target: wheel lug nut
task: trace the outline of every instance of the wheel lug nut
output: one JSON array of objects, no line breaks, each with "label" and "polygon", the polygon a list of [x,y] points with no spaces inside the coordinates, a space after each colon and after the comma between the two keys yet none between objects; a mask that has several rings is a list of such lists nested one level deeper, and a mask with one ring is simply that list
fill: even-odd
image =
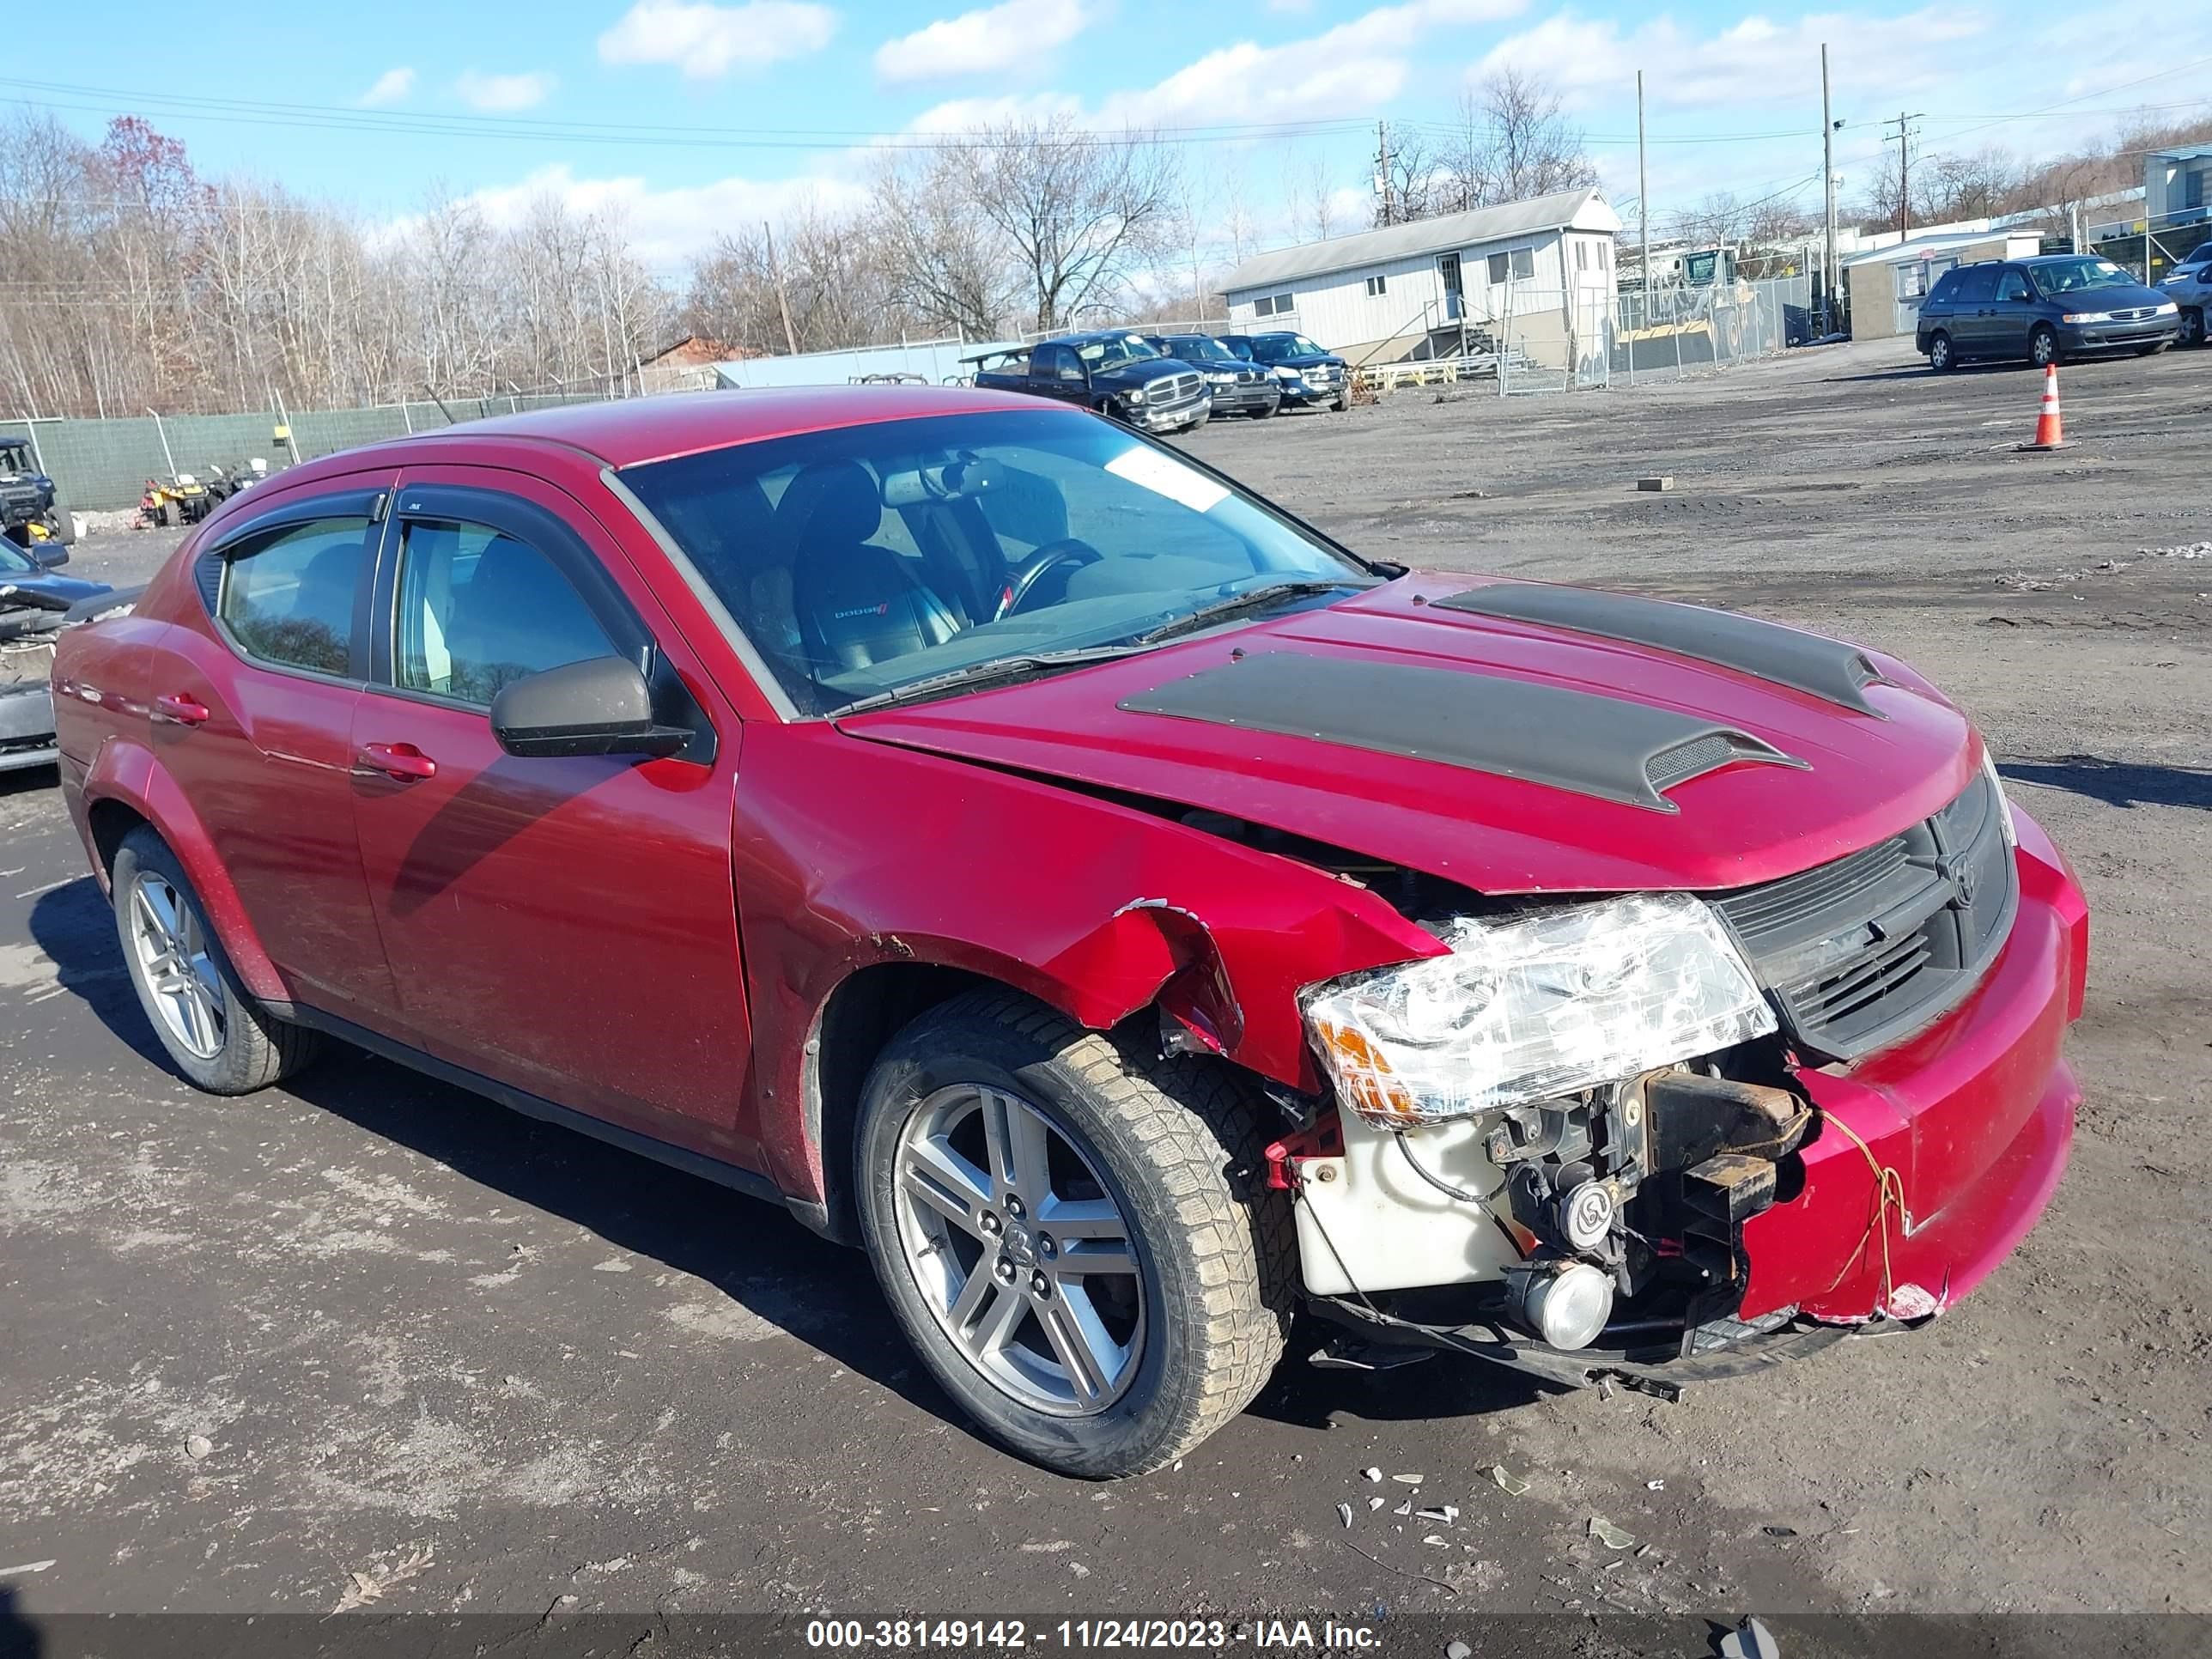
[{"label": "wheel lug nut", "polygon": [[1003,1282],[1012,1283],[1016,1276],[1016,1269],[1012,1259],[1001,1256],[997,1261],[994,1269],[995,1276]]},{"label": "wheel lug nut", "polygon": [[1050,1259],[1057,1254],[1057,1245],[1049,1235],[1039,1234],[1037,1239],[1037,1252],[1044,1258]]},{"label": "wheel lug nut", "polygon": [[1018,1197],[1009,1194],[1005,1200],[1005,1208],[1009,1216],[1018,1218],[1024,1214],[1024,1207]]},{"label": "wheel lug nut", "polygon": [[1002,1231],[1002,1224],[999,1217],[994,1212],[985,1212],[981,1216],[980,1224],[986,1233],[996,1236]]},{"label": "wheel lug nut", "polygon": [[1049,1294],[1050,1282],[1044,1272],[1039,1271],[1033,1273],[1031,1280],[1031,1287],[1035,1293],[1042,1297]]}]

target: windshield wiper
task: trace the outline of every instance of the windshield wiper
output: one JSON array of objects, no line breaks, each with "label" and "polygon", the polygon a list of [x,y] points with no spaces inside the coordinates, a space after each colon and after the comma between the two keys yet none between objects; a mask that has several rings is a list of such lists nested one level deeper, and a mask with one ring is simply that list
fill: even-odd
[{"label": "windshield wiper", "polygon": [[1275,582],[1216,600],[1133,637],[1136,645],[1147,645],[1188,633],[1287,598],[1329,592],[1341,587],[1362,586],[1355,576],[1339,576],[1328,578],[1307,578]]},{"label": "windshield wiper", "polygon": [[959,689],[976,689],[991,683],[1007,683],[1036,675],[1113,660],[1138,653],[1146,648],[1142,642],[1101,647],[1085,647],[999,658],[933,675],[863,697],[834,711],[832,718],[839,719],[881,708],[907,703]]}]

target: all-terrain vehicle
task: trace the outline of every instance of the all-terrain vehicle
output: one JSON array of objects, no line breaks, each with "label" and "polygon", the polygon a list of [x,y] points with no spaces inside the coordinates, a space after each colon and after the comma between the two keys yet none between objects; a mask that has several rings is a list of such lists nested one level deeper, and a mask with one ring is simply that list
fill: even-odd
[{"label": "all-terrain vehicle", "polygon": [[76,539],[73,518],[58,503],[55,483],[39,465],[28,438],[0,433],[0,532],[26,550],[40,544],[73,544]]}]

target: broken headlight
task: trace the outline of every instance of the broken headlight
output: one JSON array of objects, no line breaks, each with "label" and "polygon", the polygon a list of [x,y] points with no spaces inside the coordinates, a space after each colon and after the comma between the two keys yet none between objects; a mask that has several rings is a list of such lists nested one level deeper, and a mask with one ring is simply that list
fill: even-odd
[{"label": "broken headlight", "polygon": [[1310,986],[1299,1000],[1310,1033],[1342,1102],[1373,1123],[1397,1129],[1554,1098],[1774,1032],[1777,1021],[1735,943],[1706,905],[1685,893],[1631,896],[1503,919],[1456,918],[1441,932],[1449,954]]}]

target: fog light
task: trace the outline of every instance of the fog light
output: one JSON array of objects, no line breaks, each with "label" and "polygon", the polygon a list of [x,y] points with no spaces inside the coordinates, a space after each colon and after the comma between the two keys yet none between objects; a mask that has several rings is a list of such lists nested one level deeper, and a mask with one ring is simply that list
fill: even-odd
[{"label": "fog light", "polygon": [[1509,1273],[1509,1308],[1513,1317],[1555,1348],[1575,1351],[1587,1346],[1601,1334],[1613,1309],[1613,1285],[1611,1277],[1588,1263],[1554,1258],[1528,1262]]}]

